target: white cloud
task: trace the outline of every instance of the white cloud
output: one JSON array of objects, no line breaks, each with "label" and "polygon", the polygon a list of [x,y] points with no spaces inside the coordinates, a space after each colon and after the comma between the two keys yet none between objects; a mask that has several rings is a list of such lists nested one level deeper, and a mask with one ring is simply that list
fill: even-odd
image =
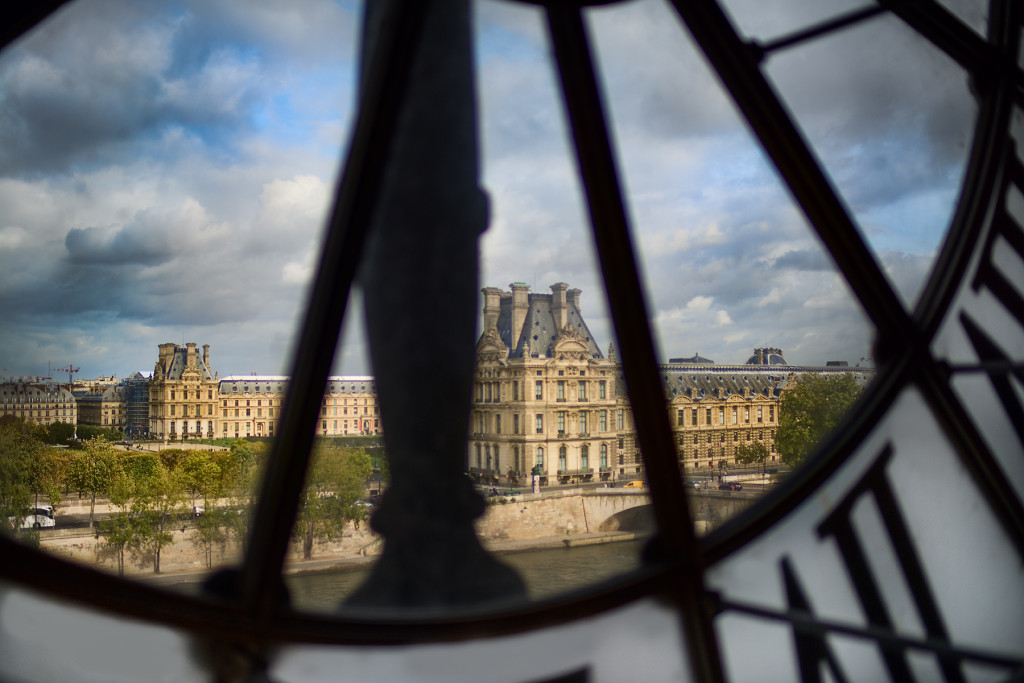
[{"label": "white cloud", "polygon": [[[35,371],[48,354],[81,363],[94,375],[150,368],[157,342],[187,338],[214,343],[215,367],[245,372],[283,370],[305,287],[310,281],[351,117],[359,11],[349,1],[189,0],[177,5],[99,0],[73,4],[0,58],[0,315],[21,333],[0,335],[3,367]],[[666,3],[642,0],[587,11],[613,128],[614,143],[650,312],[664,356],[701,353],[721,361],[744,361],[754,345],[782,346],[793,363],[864,357],[872,332],[820,244]],[[768,62],[774,78],[831,168],[893,284],[910,303],[927,277],[955,192],[969,119],[964,84],[933,51],[887,23],[868,47],[845,38],[823,50],[802,47]],[[540,12],[534,7],[485,1],[477,12],[478,57],[483,178],[492,200],[492,222],[481,241],[482,286],[527,281],[536,293],[561,280],[584,290],[584,315],[604,348],[612,337],[584,202]],[[766,38],[828,12],[818,2],[788,0],[783,10],[744,0],[728,3],[744,30]],[[348,350],[341,355],[355,372],[366,354]]]}]

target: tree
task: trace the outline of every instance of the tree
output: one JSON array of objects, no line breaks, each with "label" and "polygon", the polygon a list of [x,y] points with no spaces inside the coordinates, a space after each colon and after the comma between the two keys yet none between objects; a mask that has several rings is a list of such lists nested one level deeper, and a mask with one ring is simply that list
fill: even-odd
[{"label": "tree", "polygon": [[240,544],[243,555],[247,552],[248,533],[251,525],[254,507],[265,464],[267,448],[265,444],[253,443],[242,440],[235,440],[229,445],[230,463],[226,466],[221,465],[222,472],[234,472],[230,485],[224,487],[230,491],[230,504],[234,513],[225,515],[224,520],[226,527],[235,534]]},{"label": "tree", "polygon": [[316,447],[305,487],[299,505],[299,517],[296,523],[296,533],[303,540],[303,558],[311,559],[314,538],[330,539],[341,535],[347,521],[362,519],[365,513],[362,507],[355,504],[364,496],[366,480],[372,472],[372,464],[365,450],[322,445]]},{"label": "tree", "polygon": [[160,560],[162,548],[173,542],[172,530],[179,514],[184,512],[185,495],[179,476],[166,468],[161,464],[152,478],[137,484],[136,493],[132,505],[132,514],[137,521],[136,532],[131,544],[135,549],[152,560],[155,574],[160,572]]},{"label": "tree", "polygon": [[114,556],[117,562],[119,576],[124,576],[124,566],[125,552],[138,535],[138,527],[137,520],[131,509],[131,503],[136,491],[136,487],[134,482],[124,470],[115,473],[108,487],[108,496],[111,503],[117,508],[117,512],[105,520],[100,521],[99,526],[104,535],[104,541],[108,549]]},{"label": "tree", "polygon": [[102,439],[113,442],[121,440],[123,437],[121,430],[114,428],[79,424],[77,427],[78,438],[85,440],[96,439]]},{"label": "tree", "polygon": [[[9,517],[23,518],[32,502],[33,489],[32,474],[33,468],[43,449],[34,426],[22,419],[11,416],[0,417],[0,515],[0,519],[5,520]],[[8,527],[5,521],[0,527],[7,531]]]},{"label": "tree", "polygon": [[764,464],[770,456],[769,450],[762,441],[757,441],[751,444],[743,444],[738,447],[736,453],[736,460],[741,463],[746,464]]},{"label": "tree", "polygon": [[221,469],[211,458],[209,452],[196,450],[189,453],[176,469],[178,472],[185,490],[189,492],[192,500],[193,509],[196,507],[196,496],[202,498],[204,510],[210,510],[210,499],[219,496],[221,492]]},{"label": "tree", "polygon": [[171,470],[177,469],[191,451],[178,448],[170,448],[159,451],[159,457],[164,466]]},{"label": "tree", "polygon": [[55,422],[46,426],[43,441],[49,444],[66,444],[75,436],[75,425],[63,422]]},{"label": "tree", "polygon": [[120,468],[118,457],[112,445],[101,437],[94,437],[88,441],[84,452],[77,453],[70,461],[68,469],[68,484],[74,490],[90,494],[90,527],[94,526],[94,517],[95,501],[98,494],[105,494],[113,476]]},{"label": "tree", "polygon": [[222,469],[208,451],[191,451],[177,468],[184,489],[190,493],[193,511],[197,511],[196,496],[200,496],[202,501],[202,512],[195,520],[195,533],[192,541],[203,550],[207,567],[212,567],[213,549],[214,543],[221,542],[225,535],[222,526],[225,521],[222,509],[210,503],[221,495],[223,488]]},{"label": "tree", "polygon": [[30,461],[28,473],[32,490],[35,497],[34,505],[38,505],[40,494],[44,495],[52,506],[56,506],[60,504],[62,492],[66,488],[67,479],[68,461],[61,449],[43,446],[36,450],[35,455]]},{"label": "tree", "polygon": [[860,394],[861,388],[852,374],[828,375],[815,374],[805,374],[793,389],[784,392],[781,400],[779,427],[776,433],[775,442],[783,462],[792,467],[800,465],[827,433],[833,429],[852,406]]}]

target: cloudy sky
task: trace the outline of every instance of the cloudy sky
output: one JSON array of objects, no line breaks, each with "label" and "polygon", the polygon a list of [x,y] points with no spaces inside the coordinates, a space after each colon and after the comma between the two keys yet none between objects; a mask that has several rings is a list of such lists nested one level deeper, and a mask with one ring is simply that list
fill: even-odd
[{"label": "cloudy sky", "polygon": [[[77,0],[0,57],[0,375],[45,375],[49,366],[75,365],[85,377],[151,370],[161,342],[212,344],[213,368],[222,374],[284,373],[352,116],[360,4],[334,0],[181,0],[175,1]],[[790,362],[810,364],[870,357],[871,330],[820,246],[676,19],[661,0],[641,0],[589,13],[622,174],[662,358],[700,353],[721,362],[743,362],[755,346],[782,346]],[[893,18],[876,18],[858,28],[775,55],[765,66],[906,304],[912,304],[938,249],[954,205],[976,111],[963,72]],[[613,339],[540,15],[535,9],[506,2],[483,2],[475,12],[484,184],[492,198],[492,222],[482,241],[482,287],[527,282],[537,293],[560,281],[582,289],[583,314],[603,346]],[[748,37],[767,41],[803,25],[861,4],[839,0],[734,1],[726,4],[738,28]],[[351,314],[336,371],[368,373],[358,315]],[[947,3],[975,30],[985,30],[981,2]]]}]

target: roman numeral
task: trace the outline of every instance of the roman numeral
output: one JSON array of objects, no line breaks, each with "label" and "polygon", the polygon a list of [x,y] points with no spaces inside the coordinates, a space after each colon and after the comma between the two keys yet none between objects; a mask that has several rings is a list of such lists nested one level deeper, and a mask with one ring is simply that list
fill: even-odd
[{"label": "roman numeral", "polygon": [[[836,542],[855,592],[869,623],[868,629],[890,637],[875,638],[892,681],[914,681],[915,677],[907,659],[907,651],[915,645],[896,632],[888,608],[852,517],[853,507],[867,496],[874,500],[926,634],[925,641],[936,655],[944,680],[953,683],[965,681],[960,662],[965,657],[954,650],[910,533],[885,472],[893,451],[891,445],[885,447],[868,470],[816,529],[820,539],[832,538]],[[836,681],[848,681],[826,639],[828,628],[794,619],[793,624],[795,645],[802,680],[806,683],[820,683],[821,664],[825,663]],[[813,617],[812,607],[789,559],[785,557],[779,563],[790,613]]]}]

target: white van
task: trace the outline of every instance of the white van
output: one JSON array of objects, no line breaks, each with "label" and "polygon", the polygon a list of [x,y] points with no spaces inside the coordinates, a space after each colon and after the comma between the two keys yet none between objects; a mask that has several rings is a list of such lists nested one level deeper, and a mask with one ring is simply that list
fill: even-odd
[{"label": "white van", "polygon": [[[21,524],[21,528],[49,528],[55,526],[55,517],[52,505],[41,505],[29,509],[26,515],[22,520]],[[10,518],[12,524],[16,518]]]}]

